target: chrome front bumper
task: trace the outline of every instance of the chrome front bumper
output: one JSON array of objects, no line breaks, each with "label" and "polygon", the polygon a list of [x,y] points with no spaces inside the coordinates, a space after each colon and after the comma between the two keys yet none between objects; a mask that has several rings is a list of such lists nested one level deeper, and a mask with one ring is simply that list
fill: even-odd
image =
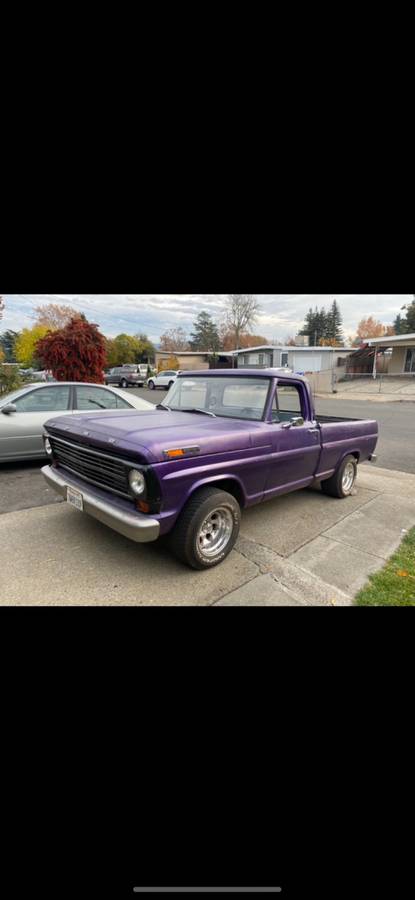
[{"label": "chrome front bumper", "polygon": [[[160,525],[157,520],[137,512],[127,512],[96,496],[85,486],[77,483],[72,485],[82,492],[84,512],[135,542],[144,543],[155,541],[159,537]],[[71,479],[66,480],[60,472],[47,464],[41,469],[42,473],[50,487],[51,487],[66,500],[67,490],[72,484]]]}]

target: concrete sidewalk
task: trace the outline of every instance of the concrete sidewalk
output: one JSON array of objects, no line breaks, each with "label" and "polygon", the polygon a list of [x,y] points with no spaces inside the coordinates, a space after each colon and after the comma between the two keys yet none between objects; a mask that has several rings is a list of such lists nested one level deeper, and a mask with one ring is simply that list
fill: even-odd
[{"label": "concrete sidewalk", "polygon": [[345,391],[345,392],[333,394],[332,392],[328,393],[316,392],[313,396],[319,399],[333,399],[341,402],[342,400],[353,401],[368,401],[376,403],[406,403],[410,402],[415,403],[415,393],[400,394],[381,393],[358,391]]},{"label": "concrete sidewalk", "polygon": [[318,606],[348,606],[369,575],[381,568],[398,546],[406,530],[415,525],[415,475],[362,466],[355,495],[343,501],[335,500],[315,490],[303,491],[280,498],[244,512],[240,537],[234,551],[224,563],[210,572],[195,572],[183,566],[170,556],[162,544],[137,546],[62,502],[3,514],[0,518],[0,605],[83,605]]}]

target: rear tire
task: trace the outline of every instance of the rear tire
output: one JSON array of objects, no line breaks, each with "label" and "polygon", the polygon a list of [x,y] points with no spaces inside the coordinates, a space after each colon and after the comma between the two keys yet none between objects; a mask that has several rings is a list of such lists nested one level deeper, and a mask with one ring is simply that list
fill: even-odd
[{"label": "rear tire", "polygon": [[126,379],[122,379],[120,384],[121,388],[125,388],[124,389],[128,388],[128,381]]},{"label": "rear tire", "polygon": [[239,534],[241,515],[241,509],[237,501],[231,494],[214,487],[206,487],[199,490],[191,497],[181,514],[170,537],[170,549],[178,559],[192,568],[199,570],[210,569],[222,562],[232,551]]},{"label": "rear tire", "polygon": [[353,456],[349,456],[344,459],[335,473],[329,480],[323,481],[321,486],[324,493],[336,498],[343,499],[351,495],[356,482],[357,474],[357,459]]}]

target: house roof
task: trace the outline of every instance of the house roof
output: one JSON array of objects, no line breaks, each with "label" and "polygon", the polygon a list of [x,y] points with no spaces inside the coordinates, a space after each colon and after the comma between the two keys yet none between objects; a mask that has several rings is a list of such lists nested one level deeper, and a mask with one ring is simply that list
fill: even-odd
[{"label": "house roof", "polygon": [[[213,351],[184,351],[176,350],[168,351],[164,350],[156,349],[156,354],[165,354],[169,356],[175,355],[178,356],[200,356],[213,355]],[[220,350],[216,351],[216,355],[221,356],[233,356],[235,352],[229,352]]]},{"label": "house roof", "polygon": [[340,347],[324,347],[296,346],[274,345],[264,345],[257,347],[252,347],[244,348],[239,350],[233,351],[231,355],[236,355],[254,352],[259,352],[267,350],[279,350],[285,352],[317,352],[315,351],[324,352],[351,352],[356,348]]},{"label": "house roof", "polygon": [[375,345],[381,345],[387,347],[392,347],[398,344],[402,344],[409,343],[411,346],[415,341],[415,333],[409,333],[404,335],[397,335],[386,337],[371,339],[366,339],[366,343],[370,346]]}]

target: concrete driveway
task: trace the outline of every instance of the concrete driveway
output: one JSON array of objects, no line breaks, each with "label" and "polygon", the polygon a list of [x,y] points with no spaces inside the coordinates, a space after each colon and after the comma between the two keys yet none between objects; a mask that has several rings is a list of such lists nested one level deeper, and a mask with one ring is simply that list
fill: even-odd
[{"label": "concrete driveway", "polygon": [[[378,570],[398,546],[405,530],[415,525],[415,475],[361,466],[357,493],[343,502],[327,497],[319,491],[309,490],[283,497],[247,511],[243,515],[241,535],[234,551],[224,563],[210,572],[194,572],[173,559],[162,544],[138,546],[78,512],[48,493],[39,472],[29,466],[7,479],[9,495],[20,491],[23,507],[10,512],[0,505],[0,605],[197,605],[348,606],[371,572]],[[31,496],[27,486],[31,471],[36,483]]]}]

